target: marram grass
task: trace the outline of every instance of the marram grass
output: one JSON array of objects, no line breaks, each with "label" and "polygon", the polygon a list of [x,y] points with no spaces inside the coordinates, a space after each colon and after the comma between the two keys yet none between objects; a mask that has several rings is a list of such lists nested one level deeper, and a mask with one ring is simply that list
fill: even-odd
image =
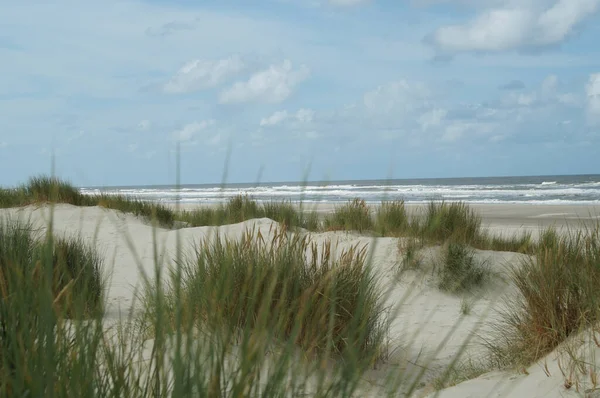
[{"label": "marram grass", "polygon": [[489,345],[497,363],[502,366],[528,365],[550,352],[569,337],[578,332],[590,327],[600,320],[600,238],[600,225],[582,231],[559,234],[552,228],[546,230],[541,234],[535,256],[528,257],[519,264],[513,264],[510,274],[511,281],[517,288],[518,296],[510,300],[501,314],[501,321],[493,325],[496,332],[496,339]]},{"label": "marram grass", "polygon": [[[75,394],[89,394],[92,390],[92,377],[99,338],[94,322],[101,318],[103,299],[102,259],[95,249],[80,240],[61,239],[55,240],[50,234],[42,241],[30,224],[19,220],[0,219],[0,396],[52,396],[71,396]],[[83,366],[81,361],[90,361],[89,366]]]},{"label": "marram grass", "polygon": [[[362,358],[376,360],[381,348],[384,331],[383,309],[374,276],[366,263],[366,248],[354,247],[337,254],[332,252],[331,241],[319,245],[310,241],[308,235],[289,234],[282,229],[273,231],[270,238],[263,237],[260,232],[247,231],[239,241],[216,237],[202,241],[196,248],[194,256],[183,264],[184,274],[181,297],[185,317],[199,328],[218,325],[242,334],[250,331],[269,330],[273,338],[283,341],[291,341],[307,353],[321,354],[328,352],[334,357],[344,356],[350,351]],[[171,290],[167,295],[167,301],[172,303],[178,301]]]}]

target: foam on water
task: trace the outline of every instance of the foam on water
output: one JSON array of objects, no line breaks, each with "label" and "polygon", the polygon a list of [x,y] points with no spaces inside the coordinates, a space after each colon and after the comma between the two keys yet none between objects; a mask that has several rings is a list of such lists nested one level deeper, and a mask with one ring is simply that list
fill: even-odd
[{"label": "foam on water", "polygon": [[312,202],[341,202],[357,197],[363,198],[368,202],[379,202],[383,200],[404,200],[410,203],[423,203],[433,200],[458,200],[470,203],[519,203],[542,204],[600,204],[600,176],[560,176],[555,178],[528,177],[479,178],[424,180],[397,180],[386,183],[386,181],[366,181],[334,182],[330,184],[309,183],[309,184],[292,183],[252,185],[248,184],[240,184],[225,186],[184,186],[179,190],[169,186],[145,187],[83,188],[82,192],[88,194],[104,193],[131,196],[153,201],[173,202],[178,199],[185,203],[210,203],[221,202],[241,194],[251,197],[258,201],[281,200]]}]

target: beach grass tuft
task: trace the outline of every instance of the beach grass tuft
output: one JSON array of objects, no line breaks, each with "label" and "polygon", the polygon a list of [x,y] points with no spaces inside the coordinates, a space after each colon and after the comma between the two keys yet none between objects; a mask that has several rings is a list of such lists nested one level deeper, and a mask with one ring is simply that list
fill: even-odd
[{"label": "beach grass tuft", "polygon": [[440,202],[430,201],[426,208],[423,222],[421,226],[421,231],[424,237],[431,240],[441,242],[449,240],[465,243],[476,241],[481,233],[481,217],[464,202]]},{"label": "beach grass tuft", "polygon": [[383,236],[399,236],[406,233],[409,227],[409,218],[405,206],[404,201],[400,200],[392,201],[382,202],[378,208],[377,207],[375,222],[377,232]]},{"label": "beach grass tuft", "polygon": [[508,302],[505,309],[501,312],[502,322],[495,324],[496,338],[490,347],[498,363],[503,366],[527,365],[547,354],[572,335],[600,320],[600,231],[600,225],[582,231],[560,234],[551,227],[542,233],[534,256],[527,258],[511,268],[510,277],[519,292],[519,296]]},{"label": "beach grass tuft", "polygon": [[[274,339],[292,342],[306,353],[318,355],[329,353],[334,357],[343,357],[350,354],[374,360],[381,349],[384,333],[382,317],[383,310],[373,275],[365,262],[365,248],[356,246],[335,255],[329,241],[318,245],[306,236],[290,235],[283,230],[273,231],[269,238],[255,231],[247,231],[239,241],[219,237],[201,242],[195,249],[195,254],[183,264],[182,298],[184,318],[192,319],[201,330],[207,327],[234,330],[242,335],[246,333],[269,335]],[[167,296],[167,302],[178,302],[172,290]]]},{"label": "beach grass tuft", "polygon": [[[93,247],[78,239],[54,239],[50,234],[42,241],[30,223],[16,219],[1,219],[0,224],[0,396],[48,396],[51,392],[56,396],[68,396],[94,394],[92,381],[99,339],[97,326],[102,315],[104,283],[101,276],[102,260]],[[96,339],[91,338],[96,332]]]},{"label": "beach grass tuft", "polygon": [[467,292],[471,290],[475,287],[481,286],[489,275],[489,271],[485,263],[479,262],[475,257],[474,251],[469,247],[461,243],[449,242],[446,246],[443,260],[438,270],[440,279],[438,285],[440,289],[452,293],[458,293]]},{"label": "beach grass tuft", "polygon": [[335,208],[333,213],[327,215],[324,220],[324,228],[329,231],[342,230],[363,232],[375,229],[374,228],[374,222],[371,213],[371,209],[363,199],[356,198],[351,201]]}]

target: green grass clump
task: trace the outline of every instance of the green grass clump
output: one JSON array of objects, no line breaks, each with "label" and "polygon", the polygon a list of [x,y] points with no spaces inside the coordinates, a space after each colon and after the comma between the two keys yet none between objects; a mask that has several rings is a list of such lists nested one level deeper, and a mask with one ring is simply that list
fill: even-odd
[{"label": "green grass clump", "polygon": [[376,230],[383,236],[399,235],[405,233],[409,227],[409,219],[405,208],[404,201],[392,201],[388,202],[382,202],[378,208],[376,214]]},{"label": "green grass clump", "polygon": [[159,226],[170,228],[174,225],[175,216],[174,211],[159,203],[152,203],[120,195],[108,195],[104,194],[94,195],[84,195],[75,187],[68,182],[55,177],[41,176],[31,177],[27,183],[12,189],[0,189],[0,208],[23,206],[34,204],[43,204],[48,202],[69,204],[77,206],[100,206],[140,216],[150,220],[157,221]]},{"label": "green grass clump", "polygon": [[568,337],[600,320],[600,241],[600,226],[583,231],[559,235],[554,229],[548,229],[542,233],[535,255],[512,267],[510,275],[512,281],[518,289],[519,296],[508,303],[507,307],[502,313],[502,322],[496,325],[497,337],[490,346],[498,363],[503,366],[514,365],[528,365],[550,352]]},{"label": "green grass clump", "polygon": [[[334,257],[330,242],[319,245],[310,242],[308,237],[290,236],[282,231],[276,231],[273,238],[267,241],[258,233],[248,232],[238,241],[222,239],[206,240],[196,248],[195,257],[185,263],[181,294],[183,318],[195,323],[199,329],[220,327],[240,335],[252,334],[290,343],[308,353],[318,355],[329,353],[334,357],[353,355],[357,358],[375,359],[381,348],[384,332],[382,325],[382,308],[374,277],[365,262],[365,249],[354,247]],[[167,302],[176,303],[177,299],[171,290]],[[174,309],[167,312],[174,315]]]},{"label": "green grass clump", "polygon": [[225,217],[227,223],[238,223],[250,219],[256,218],[260,216],[260,207],[257,202],[245,195],[238,195],[230,199],[229,199],[225,207],[226,216]]},{"label": "green grass clump", "polygon": [[255,218],[261,218],[265,217],[273,220],[289,228],[299,227],[314,231],[319,228],[319,221],[316,212],[303,212],[288,201],[273,201],[260,204],[246,196],[239,195],[229,199],[226,203],[210,207],[199,208],[191,211],[184,211],[179,213],[175,216],[178,221],[182,221],[191,227],[224,225],[242,222]]},{"label": "green grass clump", "polygon": [[262,216],[273,220],[289,228],[300,227],[312,231],[317,231],[320,226],[318,215],[315,211],[311,211],[303,210],[300,206],[296,207],[289,201],[272,201],[263,203],[261,207],[261,212]]},{"label": "green grass clump", "polygon": [[480,286],[486,279],[490,272],[483,263],[478,262],[472,249],[461,243],[449,242],[445,249],[445,255],[439,270],[440,280],[438,285],[440,289],[453,293],[459,293],[469,291],[475,287]]},{"label": "green grass clump", "polygon": [[423,242],[417,238],[411,237],[409,238],[400,239],[398,244],[398,248],[401,258],[400,266],[399,271],[401,274],[408,270],[415,270],[421,268],[422,262],[423,260],[420,251],[423,247]]},{"label": "green grass clump", "polygon": [[[95,361],[99,338],[92,343],[92,335],[96,332],[98,323],[79,323],[73,328],[67,319],[99,319],[102,313],[103,283],[100,273],[102,261],[93,248],[78,240],[55,239],[48,235],[45,241],[38,241],[31,225],[25,222],[2,219],[0,223],[0,396],[47,396],[52,393],[58,396],[71,396],[75,394],[93,394],[92,374],[96,371]],[[72,383],[73,376],[77,382]]]},{"label": "green grass clump", "polygon": [[78,206],[85,205],[90,205],[93,201],[93,199],[80,193],[79,190],[67,182],[54,177],[42,176],[37,176],[29,179],[28,183],[23,186],[24,193],[27,198],[30,198],[33,203],[48,202],[55,202],[66,203]]},{"label": "green grass clump", "polygon": [[127,197],[122,195],[113,195],[99,194],[90,197],[91,203],[108,209],[112,209],[144,218],[151,221],[156,221],[159,226],[169,228],[173,227],[176,217],[174,211],[162,204],[144,201],[136,198]]},{"label": "green grass clump", "polygon": [[472,245],[477,248],[484,250],[505,251],[528,254],[534,253],[536,249],[536,244],[533,239],[530,231],[525,231],[518,235],[514,235],[509,237],[497,235],[487,235],[482,233],[480,238],[473,242]]},{"label": "green grass clump", "polygon": [[440,242],[451,240],[465,243],[477,241],[481,234],[481,217],[465,203],[461,202],[452,202],[450,203],[433,201],[428,204],[423,221],[420,227],[422,235],[427,239]]},{"label": "green grass clump", "polygon": [[374,229],[374,223],[370,213],[370,209],[364,200],[357,198],[336,208],[332,214],[328,214],[325,218],[324,223],[325,228],[330,231],[337,230],[352,230],[360,232]]},{"label": "green grass clump", "polygon": [[[70,317],[80,313],[88,314],[101,310],[104,292],[102,277],[103,259],[94,247],[87,244],[79,237],[59,238],[54,242],[53,261],[55,273],[54,278],[55,283],[54,292],[57,297],[67,286],[69,289],[68,296],[75,296],[81,299],[74,302],[66,296],[54,301],[66,309]],[[72,306],[82,304],[82,308],[76,309]]]}]

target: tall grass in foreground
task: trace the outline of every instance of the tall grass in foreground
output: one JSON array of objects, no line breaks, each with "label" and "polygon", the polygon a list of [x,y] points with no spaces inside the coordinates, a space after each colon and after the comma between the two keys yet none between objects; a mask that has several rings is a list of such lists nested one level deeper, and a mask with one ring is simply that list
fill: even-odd
[{"label": "tall grass in foreground", "polygon": [[55,239],[50,235],[43,241],[38,241],[31,224],[16,220],[0,219],[0,396],[93,396],[93,375],[98,345],[100,341],[98,323],[80,321],[84,319],[97,320],[102,316],[103,284],[100,272],[102,261],[94,249],[79,240]]},{"label": "tall grass in foreground", "polygon": [[549,353],[568,337],[600,320],[600,224],[596,227],[575,233],[559,234],[553,229],[548,229],[540,236],[540,243],[533,257],[528,258],[511,270],[511,279],[518,289],[519,296],[508,304],[502,315],[502,322],[495,326],[497,338],[490,346],[497,362],[501,365],[526,365]]}]

